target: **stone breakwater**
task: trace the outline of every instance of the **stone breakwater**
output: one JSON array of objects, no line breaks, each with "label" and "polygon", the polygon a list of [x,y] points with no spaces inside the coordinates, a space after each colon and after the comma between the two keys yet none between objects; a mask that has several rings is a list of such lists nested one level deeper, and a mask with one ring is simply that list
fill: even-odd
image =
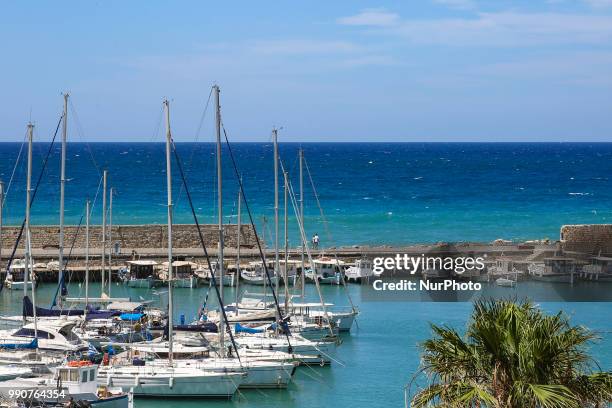
[{"label": "stone breakwater", "polygon": [[[123,253],[136,249],[158,249],[167,247],[167,225],[114,225],[110,235],[112,239],[107,241],[107,247],[112,247],[118,245],[119,250]],[[59,227],[55,225],[51,226],[32,226],[31,231],[33,253],[40,253],[59,248]],[[175,224],[173,228],[173,247],[178,248],[200,248],[200,242],[196,226],[192,224]],[[80,252],[85,246],[85,226],[65,226],[64,246],[66,254],[72,246]],[[2,230],[2,238],[0,242],[2,246],[2,257],[8,256],[13,247],[19,233],[20,227],[14,226],[5,226]],[[218,229],[216,225],[201,225],[201,230],[207,247],[216,247],[218,243]],[[241,225],[241,247],[251,248],[256,245],[255,234],[250,225]],[[238,227],[234,224],[226,224],[224,228],[224,234],[225,246],[236,247]],[[103,248],[101,225],[90,226],[90,249]],[[24,250],[25,241],[22,236],[18,249]]]}]

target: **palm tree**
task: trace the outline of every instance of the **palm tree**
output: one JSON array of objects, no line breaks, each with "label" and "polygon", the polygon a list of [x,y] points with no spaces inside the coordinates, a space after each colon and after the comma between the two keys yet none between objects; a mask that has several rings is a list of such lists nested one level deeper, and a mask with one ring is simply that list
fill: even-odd
[{"label": "palm tree", "polygon": [[476,302],[465,336],[461,335],[452,327],[432,325],[434,336],[421,345],[423,352],[421,373],[428,374],[429,384],[412,398],[412,407],[463,407],[528,408],[600,408],[608,405],[612,400],[612,372],[601,372],[587,352],[587,346],[598,337],[583,326],[571,326],[566,315],[559,313],[555,315],[546,315],[530,302],[517,302],[505,300],[487,300]]}]

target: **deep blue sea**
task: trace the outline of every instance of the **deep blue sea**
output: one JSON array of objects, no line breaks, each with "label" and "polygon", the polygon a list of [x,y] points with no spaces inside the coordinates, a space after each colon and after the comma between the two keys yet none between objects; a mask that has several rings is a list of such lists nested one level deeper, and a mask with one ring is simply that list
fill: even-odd
[{"label": "deep blue sea", "polygon": [[[498,238],[518,240],[547,238],[558,239],[560,227],[564,224],[612,222],[612,143],[307,143],[301,145],[330,231],[329,235],[320,215],[308,174],[305,170],[306,235],[320,234],[323,245],[384,244],[448,241],[488,241]],[[97,194],[102,168],[109,170],[109,185],[115,188],[113,219],[115,224],[166,223],[165,147],[163,143],[69,143],[67,153],[66,221],[77,224],[83,212],[86,198],[96,199],[93,223],[101,220],[101,196]],[[246,195],[260,232],[269,241],[271,236],[274,200],[272,145],[268,143],[235,143],[232,147],[246,190]],[[201,222],[214,222],[216,215],[216,174],[214,145],[210,143],[178,143],[178,149]],[[8,185],[15,167],[5,207],[5,223],[20,223],[24,214],[25,198],[25,148],[17,167],[15,163],[22,143],[0,143],[0,178]],[[54,148],[32,210],[34,224],[58,223],[60,150],[58,143]],[[228,222],[235,222],[237,191],[236,177],[226,147],[223,151],[224,213]],[[294,189],[298,194],[298,143],[280,143],[279,151]],[[174,168],[175,223],[188,223],[192,220],[177,169]],[[34,182],[38,176],[49,143],[34,143]],[[292,245],[296,245],[298,234],[290,206]],[[281,189],[281,218],[283,206]]]}]

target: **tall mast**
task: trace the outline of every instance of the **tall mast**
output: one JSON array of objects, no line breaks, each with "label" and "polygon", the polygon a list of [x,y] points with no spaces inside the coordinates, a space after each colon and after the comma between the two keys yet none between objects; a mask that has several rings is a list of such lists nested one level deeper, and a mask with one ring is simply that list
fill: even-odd
[{"label": "tall mast", "polygon": [[[216,110],[216,125],[217,159],[217,178],[218,218],[218,273],[218,281],[220,293],[220,307],[223,307],[223,295],[224,289],[223,285],[224,273],[224,247],[223,224],[222,175],[221,138],[221,122],[220,99],[220,89],[218,85],[214,86]],[[223,310],[220,314],[219,337],[220,345],[223,357],[225,355],[224,340],[225,324]]]},{"label": "tall mast", "polygon": [[2,260],[2,248],[3,228],[3,215],[4,197],[5,193],[4,192],[4,182],[0,180],[0,264]]},{"label": "tall mast", "polygon": [[[25,227],[26,236],[25,251],[25,259],[24,286],[23,290],[24,298],[28,295],[28,280],[30,273],[31,264],[30,263],[30,217],[31,195],[32,156],[33,130],[34,125],[30,123],[28,125],[28,145],[27,168],[26,191]],[[23,319],[23,324],[25,325],[27,321],[25,313]]]},{"label": "tall mast", "polygon": [[289,290],[288,273],[288,208],[288,174],[285,170],[283,173],[284,179],[284,265],[284,278],[285,286],[284,284],[285,292],[285,313],[288,313]]},{"label": "tall mast", "polygon": [[112,225],[113,203],[113,197],[114,189],[115,188],[111,187],[109,193],[109,221],[108,236],[109,240],[108,263],[109,267],[108,284],[108,295],[111,296],[112,271]]},{"label": "tall mast", "polygon": [[276,128],[273,129],[274,157],[274,205],[275,239],[275,259],[274,274],[276,281],[276,293],[279,293],[280,268],[279,257],[279,199],[278,176],[278,132]]},{"label": "tall mast", "polygon": [[107,181],[107,170],[103,170],[103,194],[102,217],[102,258],[101,265],[101,295],[105,294],[104,293],[105,285],[106,261],[106,203]]},{"label": "tall mast", "polygon": [[239,314],[239,308],[238,306],[239,298],[240,267],[241,243],[241,208],[242,192],[241,188],[242,182],[242,177],[241,177],[238,191],[237,214],[237,245],[236,273],[235,277],[236,281],[235,296],[236,314]]},{"label": "tall mast", "polygon": [[[299,182],[300,194],[300,218],[303,226],[304,220],[304,202],[303,179],[303,150],[301,147],[299,150],[299,172],[300,178]],[[301,242],[301,296],[303,301],[305,297],[305,243],[302,239]]]},{"label": "tall mast", "polygon": [[86,204],[86,227],[85,258],[85,311],[85,315],[87,312],[89,297],[89,256],[90,222],[90,201],[91,200],[87,199]]},{"label": "tall mast", "polygon": [[168,329],[169,351],[169,365],[173,365],[173,282],[172,229],[172,217],[173,213],[172,194],[171,158],[171,137],[170,122],[169,101],[164,99],[164,104],[166,119],[166,162],[167,184],[167,203],[168,213],[167,217],[168,241],[168,283],[169,287],[168,296]]},{"label": "tall mast", "polygon": [[[58,261],[59,267],[58,280],[58,284],[62,284],[64,269],[64,216],[65,188],[66,176],[65,172],[66,162],[66,152],[68,109],[68,102],[69,94],[64,92],[64,105],[61,148],[61,159],[60,192],[59,237],[59,242],[58,246],[59,248]],[[62,293],[60,291],[59,303],[61,307],[62,304]]]}]

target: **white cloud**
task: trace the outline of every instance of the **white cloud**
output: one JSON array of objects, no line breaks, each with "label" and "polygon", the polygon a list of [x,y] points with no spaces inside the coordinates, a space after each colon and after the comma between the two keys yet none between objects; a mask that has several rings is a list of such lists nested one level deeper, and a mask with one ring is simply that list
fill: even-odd
[{"label": "white cloud", "polygon": [[593,44],[609,42],[612,38],[612,16],[604,16],[552,13],[533,13],[500,12],[496,13],[478,13],[475,18],[454,18],[410,20],[401,20],[396,27],[389,28],[386,32],[405,38],[414,43],[455,46],[517,46],[524,47],[547,44]]},{"label": "white cloud", "polygon": [[382,27],[387,27],[395,25],[399,20],[399,14],[389,12],[384,9],[365,9],[356,15],[339,18],[337,19],[337,23],[343,25],[359,26]]}]

